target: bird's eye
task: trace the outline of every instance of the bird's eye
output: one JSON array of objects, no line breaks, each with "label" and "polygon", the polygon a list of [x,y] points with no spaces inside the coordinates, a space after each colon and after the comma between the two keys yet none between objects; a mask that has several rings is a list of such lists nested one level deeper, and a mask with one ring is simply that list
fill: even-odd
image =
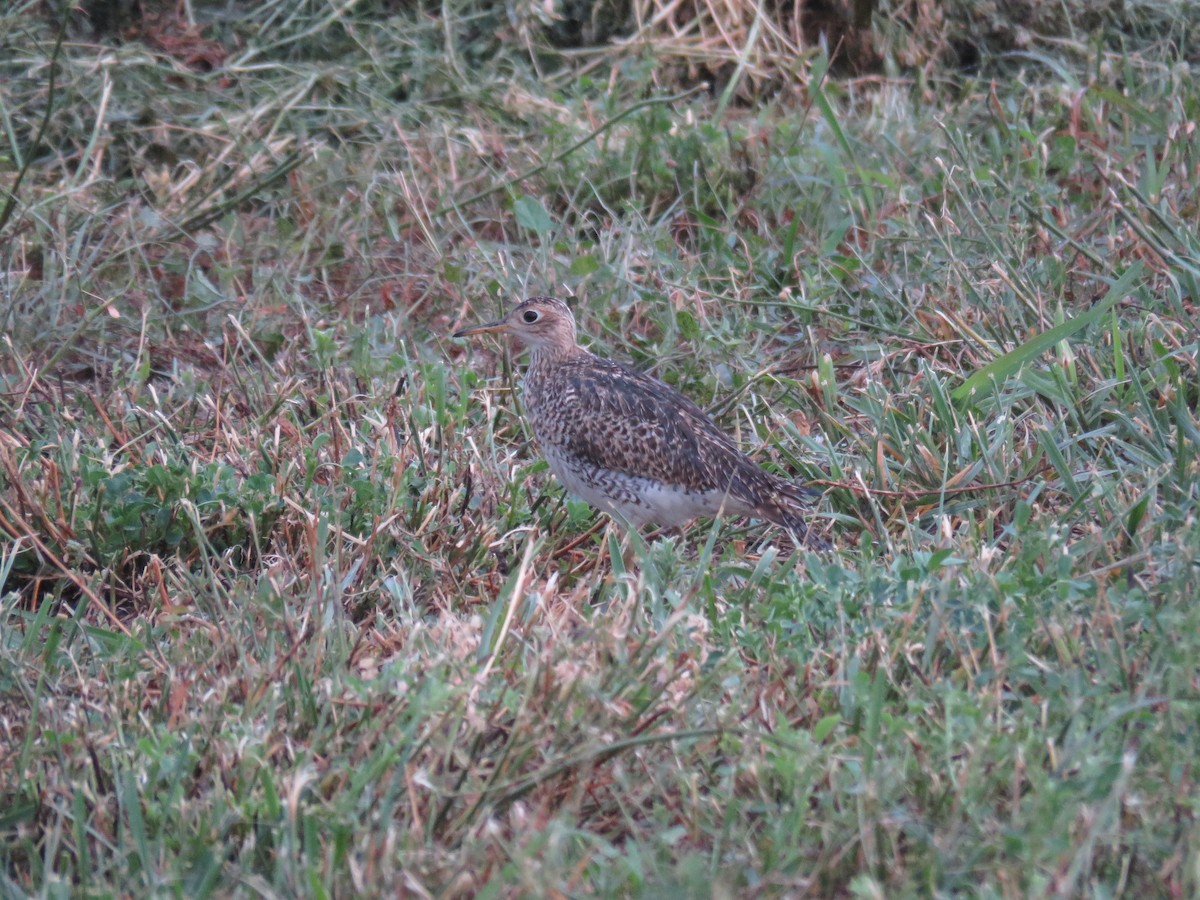
[{"label": "bird's eye", "polygon": [[522,318],[525,323],[531,324],[535,322],[540,318],[540,314],[534,310],[528,310],[523,313]]}]

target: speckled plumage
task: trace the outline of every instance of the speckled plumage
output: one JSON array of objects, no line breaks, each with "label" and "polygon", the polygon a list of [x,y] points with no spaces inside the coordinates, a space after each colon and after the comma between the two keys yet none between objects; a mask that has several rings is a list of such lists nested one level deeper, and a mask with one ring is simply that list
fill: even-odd
[{"label": "speckled plumage", "polygon": [[593,354],[577,344],[574,317],[564,302],[547,296],[526,299],[498,322],[461,329],[454,337],[490,332],[511,333],[529,347],[531,355],[523,386],[523,406],[552,471],[568,490],[635,527],[650,523],[673,527],[701,515],[736,514],[760,517],[787,528],[814,547],[824,543],[811,535],[801,513],[812,492],[767,472],[746,457],[695,403],[659,380]]}]

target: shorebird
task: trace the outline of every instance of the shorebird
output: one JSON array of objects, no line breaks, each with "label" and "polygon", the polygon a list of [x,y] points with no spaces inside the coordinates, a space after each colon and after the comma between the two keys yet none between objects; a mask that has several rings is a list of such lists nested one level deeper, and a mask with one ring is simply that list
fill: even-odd
[{"label": "shorebird", "polygon": [[578,345],[575,318],[565,302],[551,297],[530,297],[497,321],[460,329],[452,335],[457,338],[486,333],[503,333],[515,337],[531,351],[523,386],[523,404],[535,436],[554,475],[571,492],[635,530],[645,525],[679,526],[695,518],[730,514],[758,517],[788,529],[800,542],[819,548],[828,546],[810,532],[803,514],[815,493],[765,470],[749,459],[700,407],[673,388],[652,377],[596,355]]}]

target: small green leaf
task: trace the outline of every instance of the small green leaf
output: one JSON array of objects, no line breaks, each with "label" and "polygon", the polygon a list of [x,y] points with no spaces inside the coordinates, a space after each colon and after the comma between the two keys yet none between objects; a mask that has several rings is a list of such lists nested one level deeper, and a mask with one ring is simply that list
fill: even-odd
[{"label": "small green leaf", "polygon": [[600,266],[599,262],[594,255],[589,254],[576,258],[573,262],[570,268],[570,275],[577,277],[585,276],[593,273],[598,270]]},{"label": "small green leaf", "polygon": [[1151,496],[1150,493],[1146,493],[1131,509],[1127,517],[1126,528],[1127,533],[1131,538],[1135,535],[1146,514]]},{"label": "small green leaf", "polygon": [[693,341],[699,338],[701,333],[700,328],[694,316],[689,312],[685,310],[680,310],[676,315],[676,320],[680,331],[684,338],[689,341]]},{"label": "small green leaf", "polygon": [[548,234],[554,229],[554,224],[549,214],[538,199],[527,196],[521,196],[514,201],[513,206],[514,213],[518,223],[523,227],[532,231],[540,236]]},{"label": "small green leaf", "polygon": [[821,718],[813,728],[812,735],[814,741],[819,742],[824,740],[842,720],[840,715],[832,714]]}]

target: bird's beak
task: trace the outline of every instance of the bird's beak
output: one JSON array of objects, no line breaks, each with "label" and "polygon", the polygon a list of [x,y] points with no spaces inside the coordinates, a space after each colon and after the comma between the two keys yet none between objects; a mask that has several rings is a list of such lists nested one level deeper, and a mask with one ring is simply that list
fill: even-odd
[{"label": "bird's beak", "polygon": [[506,319],[502,319],[496,321],[484,324],[466,327],[453,333],[453,338],[460,338],[478,334],[489,333],[506,332],[512,330]]}]

